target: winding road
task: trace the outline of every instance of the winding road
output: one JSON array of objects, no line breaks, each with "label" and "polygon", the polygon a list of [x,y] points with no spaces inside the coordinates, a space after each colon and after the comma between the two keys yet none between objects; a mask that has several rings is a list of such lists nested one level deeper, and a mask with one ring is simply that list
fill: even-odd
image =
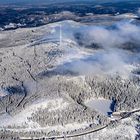
[{"label": "winding road", "polygon": [[[120,121],[131,116],[132,114],[140,111],[140,109],[136,109],[128,112],[123,112],[120,118],[112,121],[110,121],[110,123],[99,128],[93,130],[82,132],[77,134],[69,135],[59,136],[49,137],[43,138],[45,137],[41,138],[34,138],[34,140],[43,140],[44,139],[49,140],[64,139],[65,140],[67,138],[73,138],[89,134],[96,132],[97,132],[106,128],[112,124]],[[22,140],[31,140],[33,139],[29,139],[27,138],[28,139],[23,138],[19,138]]]}]

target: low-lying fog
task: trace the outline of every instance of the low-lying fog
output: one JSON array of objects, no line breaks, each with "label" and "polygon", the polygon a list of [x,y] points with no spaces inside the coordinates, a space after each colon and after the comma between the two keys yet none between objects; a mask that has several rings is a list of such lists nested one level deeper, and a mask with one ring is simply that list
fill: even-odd
[{"label": "low-lying fog", "polygon": [[[122,75],[126,77],[130,76],[130,73],[138,69],[140,62],[140,26],[135,24],[134,20],[127,20],[121,21],[116,23],[111,26],[101,26],[89,25],[85,25],[71,21],[65,21],[52,25],[51,28],[53,29],[51,34],[48,36],[44,36],[41,41],[50,42],[48,41],[52,40],[56,41],[61,44],[59,46],[64,48],[65,52],[62,59],[61,58],[61,63],[58,63],[58,66],[52,70],[50,70],[50,73],[57,74],[65,74],[68,72],[80,75],[99,74],[118,74]],[[69,48],[67,47],[70,43],[74,45]],[[70,55],[69,59],[65,58]],[[85,51],[87,53],[81,53]],[[81,55],[78,57],[79,53]]]}]

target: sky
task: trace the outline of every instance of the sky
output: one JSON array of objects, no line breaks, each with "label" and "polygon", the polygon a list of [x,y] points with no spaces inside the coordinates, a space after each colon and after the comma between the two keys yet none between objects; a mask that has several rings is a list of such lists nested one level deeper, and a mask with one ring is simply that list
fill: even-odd
[{"label": "sky", "polygon": [[[44,2],[42,3],[46,2],[44,3],[58,2],[65,2],[78,1],[76,0],[0,0],[0,4],[4,4],[17,3],[39,3]],[[131,1],[129,0],[77,0],[80,1],[84,1],[99,2],[111,2],[126,1]],[[132,1],[134,0],[130,0]]]}]

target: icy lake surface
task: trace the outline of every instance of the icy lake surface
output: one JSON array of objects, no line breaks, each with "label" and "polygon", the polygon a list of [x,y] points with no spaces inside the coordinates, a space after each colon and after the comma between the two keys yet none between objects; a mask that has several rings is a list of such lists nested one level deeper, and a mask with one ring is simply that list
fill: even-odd
[{"label": "icy lake surface", "polygon": [[90,107],[88,108],[93,109],[100,112],[100,113],[104,113],[103,114],[108,116],[108,115],[112,114],[114,106],[114,104],[112,100],[100,99],[94,99],[90,100],[85,103],[87,107]]}]

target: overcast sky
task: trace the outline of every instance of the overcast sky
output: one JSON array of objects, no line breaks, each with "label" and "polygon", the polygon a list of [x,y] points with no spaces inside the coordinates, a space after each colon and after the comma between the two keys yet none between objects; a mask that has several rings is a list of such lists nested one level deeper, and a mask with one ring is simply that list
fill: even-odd
[{"label": "overcast sky", "polygon": [[[13,3],[24,3],[22,2],[27,3],[32,3],[33,1],[34,4],[38,2],[40,3],[43,2],[43,3],[46,2],[44,3],[57,2],[64,2],[62,1],[66,2],[69,1],[67,2],[72,1],[78,1],[76,0],[0,0],[0,3],[6,3],[4,4]],[[96,1],[109,2],[107,1],[111,2],[122,1],[131,1],[129,0],[77,0],[80,1],[89,1],[96,2],[94,1],[98,2]],[[136,0],[139,1],[140,1],[140,0]],[[132,1],[134,0],[130,0]]]}]

